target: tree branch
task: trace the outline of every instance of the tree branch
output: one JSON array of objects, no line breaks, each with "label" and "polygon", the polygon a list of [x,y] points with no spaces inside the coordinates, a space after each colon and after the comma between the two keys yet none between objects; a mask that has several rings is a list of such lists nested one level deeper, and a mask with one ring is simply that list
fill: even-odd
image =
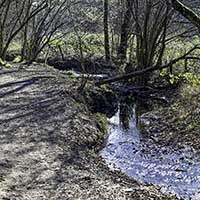
[{"label": "tree branch", "polygon": [[175,64],[179,61],[184,59],[194,51],[197,49],[200,49],[200,47],[197,45],[194,46],[194,47],[181,56],[169,62],[168,64],[161,66],[156,65],[151,67],[146,68],[142,70],[136,71],[123,75],[117,76],[113,78],[110,78],[96,82],[95,84],[98,86],[105,84],[116,82],[129,79],[134,77],[144,75],[146,73],[152,72],[152,71],[164,69],[169,67]]}]

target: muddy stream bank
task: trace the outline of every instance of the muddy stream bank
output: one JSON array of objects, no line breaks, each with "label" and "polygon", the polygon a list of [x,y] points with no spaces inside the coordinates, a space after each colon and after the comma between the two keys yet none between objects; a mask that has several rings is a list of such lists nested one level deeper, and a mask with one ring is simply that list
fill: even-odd
[{"label": "muddy stream bank", "polygon": [[[153,185],[161,188],[161,191],[167,195],[174,195],[181,199],[188,200],[200,200],[200,151],[191,147],[191,146],[183,144],[179,145],[169,145],[164,142],[160,144],[156,142],[157,133],[153,133],[151,136],[141,133],[137,125],[138,118],[136,117],[135,108],[132,104],[128,109],[132,114],[128,121],[125,118],[125,124],[122,124],[121,120],[120,111],[121,106],[117,109],[115,98],[108,90],[102,95],[106,98],[102,101],[101,92],[97,91],[90,92],[90,96],[95,97],[89,104],[92,108],[92,112],[104,112],[109,118],[108,136],[106,138],[104,142],[104,147],[100,153],[100,155],[112,171],[120,171],[129,177],[145,185]],[[99,74],[97,70],[92,76],[94,79],[103,78],[105,74]],[[82,77],[82,73],[73,75],[74,77]],[[166,103],[166,99],[158,98],[160,100]],[[148,120],[144,119],[143,123],[149,123]],[[141,91],[134,95],[140,95]],[[96,103],[97,101],[103,103]],[[85,100],[88,102],[89,99]]]}]

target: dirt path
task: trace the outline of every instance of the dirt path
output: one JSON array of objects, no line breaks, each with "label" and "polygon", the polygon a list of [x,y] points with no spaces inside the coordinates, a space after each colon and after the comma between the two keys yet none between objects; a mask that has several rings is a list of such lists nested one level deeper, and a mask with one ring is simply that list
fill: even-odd
[{"label": "dirt path", "polygon": [[[79,199],[92,200],[97,199],[101,200],[106,199],[120,200],[129,199],[169,199],[152,186],[147,187],[130,180],[119,173],[115,173],[109,172],[95,152],[95,145],[102,133],[95,128],[95,124],[90,115],[84,107],[71,98],[70,93],[72,86],[70,81],[66,81],[66,79],[56,71],[49,67],[45,67],[40,65],[26,66],[22,69],[17,65],[9,69],[1,69],[0,72],[0,199],[5,200],[43,200],[47,199],[54,200],[74,200]],[[92,147],[89,150],[88,146]]]}]

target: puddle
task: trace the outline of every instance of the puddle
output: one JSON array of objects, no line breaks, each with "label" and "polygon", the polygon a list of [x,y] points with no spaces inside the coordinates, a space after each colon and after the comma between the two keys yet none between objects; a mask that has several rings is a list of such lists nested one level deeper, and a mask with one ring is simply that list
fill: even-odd
[{"label": "puddle", "polygon": [[200,151],[196,151],[189,147],[185,146],[181,149],[175,149],[169,146],[158,146],[153,140],[142,135],[137,129],[135,115],[130,119],[129,129],[125,130],[122,126],[119,120],[120,116],[119,112],[109,120],[110,125],[109,128],[109,135],[105,142],[105,148],[101,151],[101,155],[106,161],[110,169],[115,170],[119,169],[126,174],[142,183],[149,184],[153,184],[160,187],[164,193],[176,194],[177,196],[186,200],[200,200]]}]

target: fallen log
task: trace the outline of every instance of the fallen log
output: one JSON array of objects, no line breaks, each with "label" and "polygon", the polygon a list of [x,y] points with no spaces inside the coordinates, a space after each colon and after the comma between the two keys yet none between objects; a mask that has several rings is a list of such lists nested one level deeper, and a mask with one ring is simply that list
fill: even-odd
[{"label": "fallen log", "polygon": [[195,46],[186,52],[186,53],[179,57],[174,59],[165,65],[161,66],[156,65],[154,66],[148,67],[144,69],[136,71],[134,71],[130,73],[117,76],[113,78],[109,78],[107,79],[101,80],[95,83],[96,86],[101,86],[99,85],[107,84],[124,80],[127,80],[137,76],[145,75],[143,74],[151,72],[158,70],[161,70],[167,68],[168,68],[173,65],[180,61],[180,60],[184,60],[188,56],[194,51],[197,49],[200,49],[200,47],[199,45],[195,45]]}]

